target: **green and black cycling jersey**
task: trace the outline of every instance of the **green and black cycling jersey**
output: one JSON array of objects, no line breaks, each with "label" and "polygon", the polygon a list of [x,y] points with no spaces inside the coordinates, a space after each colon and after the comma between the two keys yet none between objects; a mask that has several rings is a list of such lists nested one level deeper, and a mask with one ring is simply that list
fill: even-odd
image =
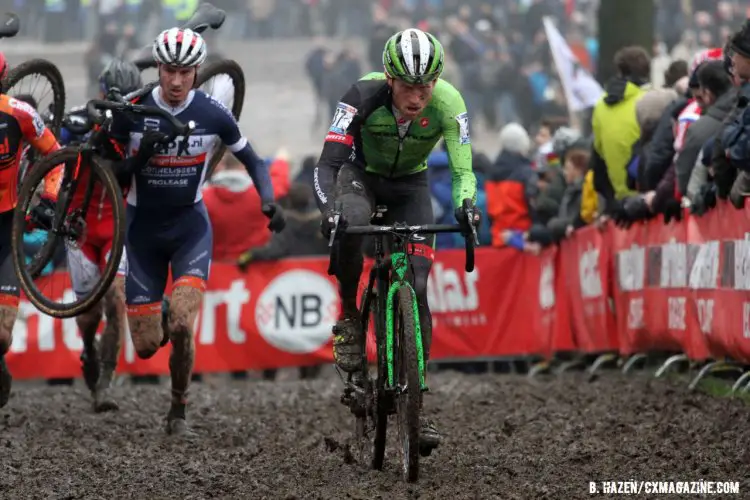
[{"label": "green and black cycling jersey", "polygon": [[456,88],[444,80],[437,80],[430,102],[417,119],[409,122],[401,118],[393,105],[391,89],[382,73],[369,73],[353,85],[338,104],[314,175],[314,185],[317,201],[323,213],[331,207],[337,173],[343,163],[350,163],[368,172],[389,178],[409,176],[426,170],[428,157],[442,136],[445,142],[452,174],[452,190],[454,206],[459,207],[466,198],[476,201],[476,179],[472,170],[472,155],[469,132],[468,116],[463,98]]}]

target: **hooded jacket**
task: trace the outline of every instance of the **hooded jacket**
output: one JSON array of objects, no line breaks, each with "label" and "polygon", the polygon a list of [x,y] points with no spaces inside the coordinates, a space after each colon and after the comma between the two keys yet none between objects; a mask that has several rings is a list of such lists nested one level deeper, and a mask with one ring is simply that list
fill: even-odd
[{"label": "hooded jacket", "polygon": [[[230,260],[234,261],[249,248],[263,246],[269,241],[271,234],[267,227],[269,221],[261,211],[261,202],[252,180],[244,170],[224,170],[215,174],[203,189],[203,197],[213,229],[213,260],[218,261]],[[289,189],[289,164],[286,159],[278,158],[271,162],[269,171],[274,190],[274,198],[278,199],[286,195]]]},{"label": "hooded jacket", "polygon": [[627,186],[627,166],[631,158],[633,146],[640,137],[640,129],[636,116],[636,103],[645,90],[634,83],[623,79],[615,79],[606,84],[606,93],[595,106],[592,117],[592,127],[594,136],[593,161],[595,188],[607,199],[621,199],[633,193]]}]

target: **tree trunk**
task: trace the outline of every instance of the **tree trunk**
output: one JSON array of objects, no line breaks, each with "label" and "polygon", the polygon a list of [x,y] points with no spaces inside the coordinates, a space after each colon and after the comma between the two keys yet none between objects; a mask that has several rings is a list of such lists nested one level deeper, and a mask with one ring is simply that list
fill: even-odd
[{"label": "tree trunk", "polygon": [[639,45],[646,49],[648,53],[652,54],[655,15],[654,0],[601,0],[598,17],[599,47],[599,53],[597,73],[597,79],[603,84],[616,75],[616,69],[614,65],[614,55],[620,49],[627,46]]}]

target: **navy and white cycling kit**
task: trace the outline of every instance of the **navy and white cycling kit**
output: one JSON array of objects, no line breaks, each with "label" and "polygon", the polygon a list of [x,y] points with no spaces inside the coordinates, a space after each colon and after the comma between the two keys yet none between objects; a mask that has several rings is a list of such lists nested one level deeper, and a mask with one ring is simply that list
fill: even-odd
[{"label": "navy and white cycling kit", "polygon": [[[267,168],[262,159],[258,157],[240,131],[235,119],[223,104],[201,90],[191,90],[183,104],[173,109],[161,97],[159,86],[147,93],[130,100],[140,105],[156,106],[168,112],[183,123],[195,121],[195,128],[185,144],[182,136],[156,152],[146,165],[135,173],[127,198],[127,222],[126,245],[128,268],[126,283],[126,299],[129,314],[154,314],[159,312],[170,265],[174,286],[189,286],[204,290],[208,278],[212,254],[212,229],[202,198],[201,189],[212,153],[220,140],[246,166],[263,203],[273,202],[273,190]],[[128,117],[117,115],[109,135],[126,147],[126,155],[135,155],[145,131],[157,131],[169,134],[172,126],[163,119],[152,117]]]}]

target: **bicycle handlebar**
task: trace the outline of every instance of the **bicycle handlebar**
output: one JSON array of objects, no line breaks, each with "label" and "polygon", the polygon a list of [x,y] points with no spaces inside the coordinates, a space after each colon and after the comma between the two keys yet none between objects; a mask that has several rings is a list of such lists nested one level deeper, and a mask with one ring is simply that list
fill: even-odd
[{"label": "bicycle handlebar", "polygon": [[156,117],[162,118],[170,124],[173,130],[172,134],[168,136],[170,142],[178,136],[182,135],[188,137],[196,127],[195,121],[191,120],[186,124],[178,120],[172,115],[166,111],[156,106],[149,106],[134,104],[120,99],[116,100],[101,100],[95,99],[88,101],[86,108],[87,112],[92,120],[100,125],[103,122],[99,110],[127,113],[136,115]]},{"label": "bicycle handlebar", "polygon": [[[338,229],[339,215],[335,216],[334,225],[329,242],[329,248],[333,246],[339,234],[360,235],[368,235],[399,234],[403,235],[449,233],[459,232],[463,234],[465,241],[465,272],[473,272],[475,263],[475,247],[479,245],[478,237],[474,223],[474,211],[469,200],[464,200],[463,205],[467,223],[471,229],[471,234],[464,234],[462,224],[436,224],[414,225],[397,224],[388,226],[374,225],[354,226]],[[332,274],[333,267],[332,263],[329,267],[329,274]]]}]

